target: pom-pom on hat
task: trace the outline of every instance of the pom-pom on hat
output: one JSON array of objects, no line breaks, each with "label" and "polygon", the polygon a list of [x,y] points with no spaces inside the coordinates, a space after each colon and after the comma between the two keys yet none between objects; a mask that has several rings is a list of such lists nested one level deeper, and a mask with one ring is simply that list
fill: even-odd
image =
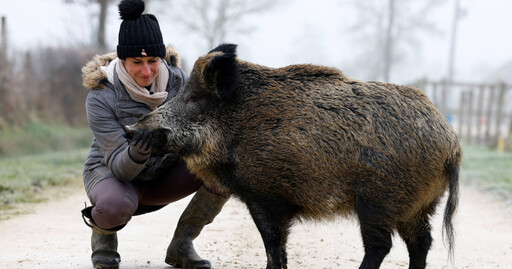
[{"label": "pom-pom on hat", "polygon": [[120,59],[124,59],[128,57],[135,57],[156,56],[164,58],[165,54],[165,47],[160,29],[159,24],[155,16],[151,14],[142,14],[145,9],[145,3],[141,0],[122,0],[119,5],[119,13],[122,20],[123,20],[120,27],[118,39],[117,54]]}]

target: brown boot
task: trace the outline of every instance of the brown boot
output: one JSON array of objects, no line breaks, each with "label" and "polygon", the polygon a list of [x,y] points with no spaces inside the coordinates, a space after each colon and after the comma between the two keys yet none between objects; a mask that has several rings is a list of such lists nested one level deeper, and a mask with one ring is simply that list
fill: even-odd
[{"label": "brown boot", "polygon": [[181,267],[185,269],[211,269],[211,263],[207,260],[202,259],[196,252],[192,242],[200,233],[205,225],[211,223],[221,210],[228,199],[217,195],[210,192],[202,186],[196,193],[182,214],[179,221],[173,238],[167,250],[165,261],[168,264],[177,267]]},{"label": "brown boot", "polygon": [[[120,261],[121,261],[120,256],[117,251],[118,244],[117,235],[117,231],[124,227],[126,225],[122,225],[111,229],[103,229],[97,226],[92,219],[92,215],[91,213],[92,207],[88,207],[81,211],[85,222],[87,226],[91,227],[92,231],[91,242],[91,250],[92,248],[91,260],[94,268],[101,269],[118,269]],[[88,221],[84,218],[87,217]]]}]

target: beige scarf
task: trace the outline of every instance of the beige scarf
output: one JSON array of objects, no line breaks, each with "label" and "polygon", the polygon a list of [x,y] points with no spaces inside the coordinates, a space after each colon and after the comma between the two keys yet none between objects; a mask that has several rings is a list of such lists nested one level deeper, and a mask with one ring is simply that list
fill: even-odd
[{"label": "beige scarf", "polygon": [[[159,73],[153,82],[149,91],[146,88],[139,85],[136,82],[128,73],[123,64],[121,60],[117,59],[116,71],[121,82],[122,82],[131,98],[135,101],[143,103],[149,106],[153,111],[166,100],[167,94],[166,89],[169,77],[169,73],[167,67],[163,61],[160,64]],[[150,94],[151,91],[154,94]]]}]

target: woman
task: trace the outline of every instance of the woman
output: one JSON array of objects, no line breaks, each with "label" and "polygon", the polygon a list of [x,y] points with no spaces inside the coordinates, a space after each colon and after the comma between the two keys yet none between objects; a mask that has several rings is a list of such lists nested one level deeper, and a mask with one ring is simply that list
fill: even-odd
[{"label": "woman", "polygon": [[95,137],[84,168],[84,185],[92,206],[85,208],[82,212],[85,221],[92,229],[91,245],[92,249],[92,261],[94,268],[119,268],[120,256],[117,251],[117,231],[124,227],[132,216],[153,211],[196,192],[193,198],[181,216],[172,240],[167,250],[165,262],[171,265],[187,268],[211,268],[210,262],[199,257],[193,247],[192,240],[198,236],[204,226],[212,221],[222,208],[228,197],[218,195],[203,187],[201,181],[187,171],[185,164],[174,154],[158,155],[151,153],[151,132],[139,132],[130,139],[122,126],[135,123],[138,119],[174,97],[184,84],[186,76],[180,68],[178,54],[171,48],[165,48],[156,17],[150,14],[142,14],[145,4],[140,0],[124,0],[118,5],[122,21],[120,28],[116,57],[115,53],[96,57],[82,69],[84,86],[90,89],[86,103],[88,122]]}]

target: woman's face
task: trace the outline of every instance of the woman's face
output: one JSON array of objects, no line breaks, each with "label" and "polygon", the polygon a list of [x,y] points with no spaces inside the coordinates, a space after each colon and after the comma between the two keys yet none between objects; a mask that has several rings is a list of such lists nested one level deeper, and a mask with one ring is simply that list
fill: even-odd
[{"label": "woman's face", "polygon": [[123,62],[124,66],[128,73],[136,82],[140,86],[145,87],[150,86],[159,73],[159,70],[161,58],[159,57],[127,57]]}]

